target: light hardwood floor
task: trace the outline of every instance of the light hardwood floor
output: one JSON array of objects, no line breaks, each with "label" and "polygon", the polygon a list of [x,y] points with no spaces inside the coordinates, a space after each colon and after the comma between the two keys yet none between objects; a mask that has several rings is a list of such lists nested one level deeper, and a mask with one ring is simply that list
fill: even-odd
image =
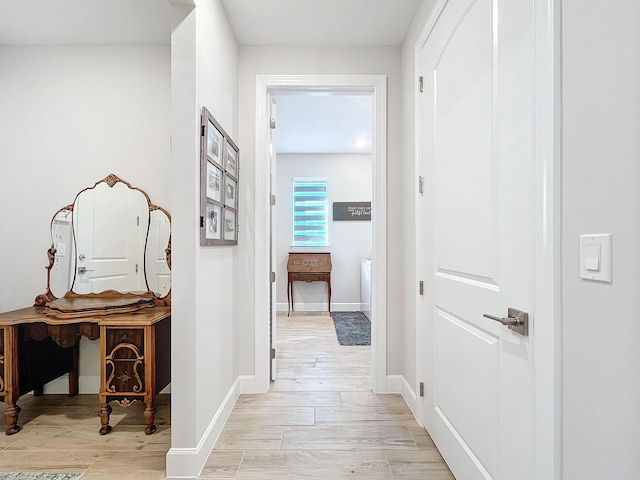
[{"label": "light hardwood floor", "polygon": [[[454,478],[427,434],[416,422],[400,395],[377,395],[371,392],[370,371],[370,347],[348,347],[338,345],[331,317],[321,314],[311,315],[297,314],[290,317],[278,315],[278,378],[266,395],[241,395],[199,479],[322,479],[327,480],[351,478],[382,479],[450,480]],[[148,480],[165,478],[165,456],[170,446],[170,399],[168,395],[159,396],[156,424],[159,430],[151,436],[144,435],[144,405],[135,404],[127,410],[114,406],[112,417],[113,432],[105,436],[98,436],[96,395],[82,395],[71,398],[64,395],[47,395],[42,397],[25,396],[19,403],[23,409],[19,421],[25,428],[19,434],[8,437],[0,434],[0,471],[49,471],[86,472],[82,480],[103,480],[117,478]]]},{"label": "light hardwood floor", "polygon": [[454,478],[425,430],[419,427],[401,395],[375,395],[371,389],[370,366],[371,346],[339,346],[332,320],[328,315],[319,314],[313,315],[296,314],[290,317],[279,315],[277,321],[277,379],[268,393],[261,395],[241,395],[200,477],[204,479],[245,479],[249,480],[294,479],[384,479],[449,480]]}]

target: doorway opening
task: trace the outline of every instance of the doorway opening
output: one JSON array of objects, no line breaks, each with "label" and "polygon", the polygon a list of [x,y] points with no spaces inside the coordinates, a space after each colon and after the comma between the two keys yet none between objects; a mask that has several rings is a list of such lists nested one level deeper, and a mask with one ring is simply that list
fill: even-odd
[{"label": "doorway opening", "polygon": [[[272,345],[277,345],[283,340],[283,333],[277,325],[288,325],[282,312],[295,317],[313,315],[317,316],[340,315],[349,317],[348,327],[353,338],[345,343],[364,342],[371,323],[370,293],[372,233],[370,210],[372,195],[372,162],[373,100],[372,93],[337,93],[329,92],[294,92],[272,96],[271,113],[271,186],[274,199],[271,211],[271,263],[275,278],[270,294],[277,315],[271,318]],[[324,262],[328,265],[331,260],[331,274],[305,273],[300,277],[312,280],[288,282],[288,262]],[[271,372],[272,381],[279,377],[278,370],[282,370],[281,349],[277,346]],[[312,334],[315,321],[309,318],[305,336],[284,335],[296,343]],[[370,355],[364,355],[365,362],[357,367],[370,373]],[[326,318],[317,324],[331,324],[332,320]],[[329,268],[323,264],[312,268],[323,270]],[[338,327],[344,324],[338,318]]]},{"label": "doorway opening", "polygon": [[[256,277],[255,284],[256,296],[255,325],[256,338],[255,347],[255,385],[257,391],[267,391],[270,385],[272,349],[277,330],[276,321],[277,298],[272,299],[270,284],[272,279],[270,229],[272,214],[272,181],[269,160],[273,155],[271,139],[271,107],[274,97],[286,95],[369,95],[372,102],[371,156],[372,200],[372,246],[371,319],[372,323],[371,340],[371,380],[373,392],[387,393],[386,352],[386,141],[386,77],[375,75],[356,75],[349,76],[257,76],[256,147],[256,251]],[[277,278],[286,284],[286,276]]]}]

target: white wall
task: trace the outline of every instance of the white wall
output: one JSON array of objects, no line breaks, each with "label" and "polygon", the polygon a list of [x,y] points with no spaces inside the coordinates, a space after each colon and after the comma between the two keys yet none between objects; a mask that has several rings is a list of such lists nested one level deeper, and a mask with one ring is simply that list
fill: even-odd
[{"label": "white wall", "polygon": [[[371,258],[371,221],[333,221],[332,212],[332,202],[372,201],[371,154],[277,154],[277,175],[276,236],[277,260],[276,269],[278,310],[287,311],[287,268],[288,253],[291,249],[293,230],[292,218],[293,212],[292,183],[294,177],[326,177],[328,183],[329,239],[332,264],[332,311],[360,311],[360,266],[362,258]],[[325,282],[302,283],[294,281],[293,290],[296,311],[327,310],[327,290]]]},{"label": "white wall", "polygon": [[[0,194],[0,271],[0,312],[33,305],[35,297],[46,290],[47,249],[51,246],[50,221],[59,208],[71,204],[79,191],[112,173],[146,191],[154,203],[171,211],[169,167],[170,59],[169,46],[106,46],[102,47],[0,47]],[[80,393],[97,393],[99,382],[98,341],[81,340]],[[67,392],[67,381],[59,380],[48,386],[46,393]]]},{"label": "white wall", "polygon": [[[220,0],[197,0],[194,7],[172,6],[172,158],[170,171],[172,178],[172,246],[173,250],[172,293],[172,447],[167,456],[167,476],[197,476],[201,469],[239,393],[237,386],[238,371],[237,292],[238,246],[199,247],[200,187],[199,133],[201,107],[205,106],[239,145],[241,162],[246,147],[237,141],[238,49]],[[242,212],[239,217],[240,238],[251,234],[242,227]]]},{"label": "white wall", "polygon": [[[602,3],[577,0],[563,0],[563,96],[564,122],[563,161],[564,165],[563,302],[563,474],[564,480],[616,478],[621,479],[637,478],[640,468],[640,322],[637,315],[640,310],[640,59],[638,53],[639,38],[640,3],[635,0],[615,0],[602,8]],[[579,234],[611,233],[613,240],[613,282],[609,284],[585,281],[579,278]]]},{"label": "white wall", "polygon": [[[240,181],[241,194],[240,211],[253,212],[255,185],[255,147],[256,75],[304,75],[367,74],[388,76],[388,190],[389,194],[388,207],[392,212],[400,207],[396,193],[403,187],[401,169],[395,167],[401,162],[400,127],[400,47],[241,47],[239,61],[239,96],[239,140],[244,153],[242,157],[243,172]],[[249,376],[254,375],[255,307],[253,288],[255,281],[255,221],[249,216],[245,216],[240,225],[247,235],[240,234],[239,297],[243,299],[239,305],[240,373]],[[390,236],[388,244],[388,300],[390,311],[387,343],[389,355],[387,366],[387,374],[399,373],[401,369],[402,335],[395,326],[404,313],[404,307],[400,301],[405,284],[403,270],[400,260],[400,244],[397,236]],[[402,231],[401,217],[390,214],[388,221],[388,231]]]}]

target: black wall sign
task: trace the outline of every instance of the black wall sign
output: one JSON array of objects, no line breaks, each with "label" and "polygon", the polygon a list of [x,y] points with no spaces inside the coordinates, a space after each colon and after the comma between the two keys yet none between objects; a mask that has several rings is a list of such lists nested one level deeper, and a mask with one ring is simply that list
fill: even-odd
[{"label": "black wall sign", "polygon": [[371,202],[333,202],[333,221],[371,221]]}]

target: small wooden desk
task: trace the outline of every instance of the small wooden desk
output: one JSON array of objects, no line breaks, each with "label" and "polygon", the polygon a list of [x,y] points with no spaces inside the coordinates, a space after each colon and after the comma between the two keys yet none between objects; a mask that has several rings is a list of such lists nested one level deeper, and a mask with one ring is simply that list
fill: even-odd
[{"label": "small wooden desk", "polygon": [[101,423],[100,434],[107,434],[112,430],[109,421],[112,409],[109,403],[114,401],[124,408],[136,401],[143,401],[146,405],[144,413],[146,420],[145,434],[152,434],[156,429],[154,422],[156,409],[153,403],[155,397],[170,381],[171,328],[169,307],[156,306],[133,313],[121,313],[69,319],[54,318],[45,314],[45,307],[31,307],[0,314],[0,400],[7,403],[5,414],[7,425],[6,435],[16,434],[22,428],[18,423],[20,408],[17,404],[19,397],[31,391],[36,395],[42,394],[44,384],[69,372],[69,394],[75,396],[78,392],[79,339],[82,335],[92,340],[100,338],[100,388],[98,397],[100,404],[99,415]]},{"label": "small wooden desk", "polygon": [[327,283],[328,293],[328,309],[331,313],[331,274],[332,266],[330,253],[310,253],[290,252],[287,265],[288,275],[287,295],[288,303],[288,315],[294,310],[293,289],[293,282],[296,281],[312,282],[317,281],[322,281]]}]

